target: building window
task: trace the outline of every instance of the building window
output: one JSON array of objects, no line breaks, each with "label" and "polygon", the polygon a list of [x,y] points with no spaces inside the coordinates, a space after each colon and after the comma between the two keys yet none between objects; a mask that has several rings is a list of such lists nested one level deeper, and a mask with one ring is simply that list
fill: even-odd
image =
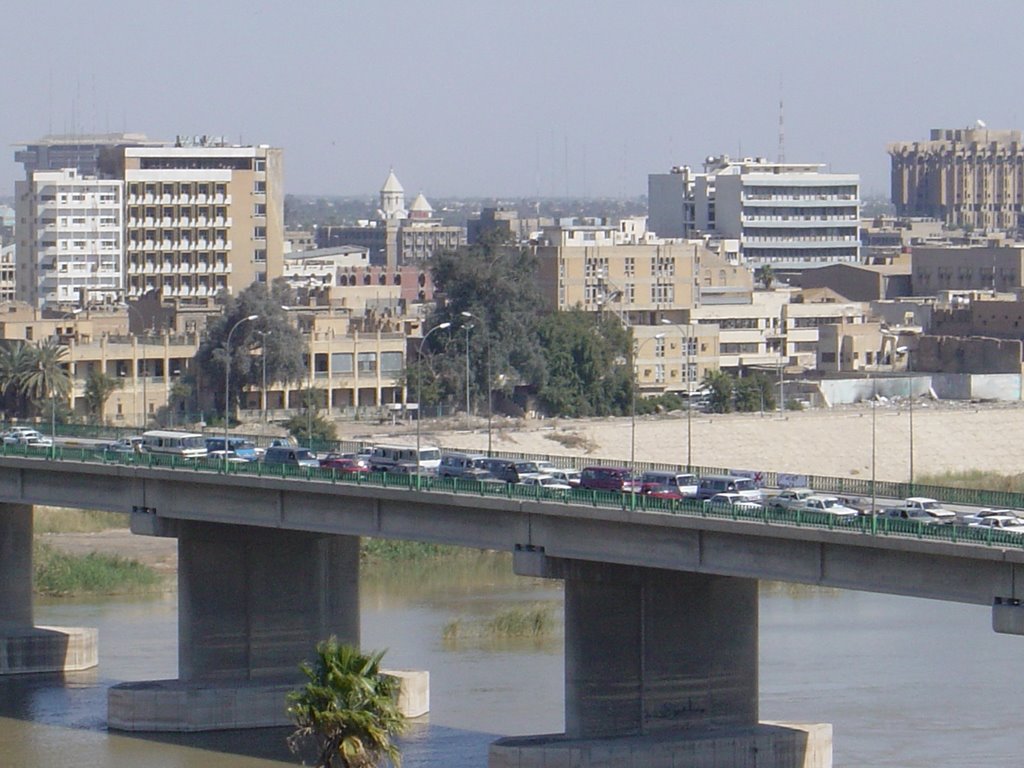
[{"label": "building window", "polygon": [[400,352],[381,352],[381,364],[380,368],[382,374],[396,374],[402,372],[404,365],[403,354]]},{"label": "building window", "polygon": [[253,231],[253,235],[254,239],[266,239],[266,226],[256,226]]},{"label": "building window", "polygon": [[377,367],[377,356],[375,352],[363,352],[358,354],[357,362],[359,374],[371,374],[376,373]]},{"label": "building window", "polygon": [[266,249],[255,249],[253,253],[253,260],[257,262],[265,262],[267,258],[267,253]]},{"label": "building window", "polygon": [[331,369],[334,374],[351,374],[353,371],[353,362],[354,358],[352,353],[331,353]]},{"label": "building window", "polygon": [[254,203],[254,216],[266,216],[266,203]]},{"label": "building window", "polygon": [[258,194],[262,194],[266,192],[266,182],[262,180],[256,180],[254,183],[254,192]]}]

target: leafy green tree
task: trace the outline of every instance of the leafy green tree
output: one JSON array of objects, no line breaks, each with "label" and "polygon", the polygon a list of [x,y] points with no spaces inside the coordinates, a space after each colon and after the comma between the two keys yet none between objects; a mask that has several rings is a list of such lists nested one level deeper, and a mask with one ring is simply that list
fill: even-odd
[{"label": "leafy green tree", "polygon": [[546,358],[546,373],[543,386],[539,389],[538,398],[543,408],[550,414],[577,417],[595,416],[627,413],[631,405],[633,383],[628,367],[630,337],[617,318],[589,313],[578,308],[548,315],[539,323],[538,336]]},{"label": "leafy green tree", "polygon": [[229,299],[222,315],[211,321],[196,356],[203,388],[212,393],[221,411],[225,413],[224,388],[226,365],[225,343],[230,330],[243,318],[257,314],[256,320],[241,323],[231,336],[231,370],[229,399],[235,403],[246,386],[261,386],[263,358],[253,350],[265,348],[268,381],[288,382],[299,379],[304,372],[302,335],[290,321],[284,308],[294,301],[294,293],[283,280],[278,280],[269,288],[263,283],[254,283],[237,296]]},{"label": "leafy green tree", "polygon": [[305,446],[312,447],[337,440],[336,428],[334,424],[322,416],[319,411],[319,405],[316,391],[306,389],[301,392],[303,411],[290,418],[284,425],[289,433],[296,441]]},{"label": "leafy green tree", "polygon": [[316,747],[318,768],[369,768],[382,765],[385,759],[399,766],[402,759],[395,738],[404,731],[406,720],[397,707],[398,681],[380,672],[383,651],[364,655],[356,648],[340,643],[333,637],[318,645],[313,663],[304,662],[300,668],[307,681],[304,686],[288,695],[288,713],[297,726],[288,743],[296,753],[310,742]]},{"label": "leafy green tree", "polygon": [[[536,331],[545,308],[536,287],[538,258],[527,249],[511,245],[497,233],[474,245],[436,254],[430,265],[435,288],[443,297],[425,326],[427,330],[443,322],[452,322],[451,331],[434,333],[428,340],[424,350],[434,356],[430,364],[441,397],[457,402],[460,395],[464,398],[466,341],[465,324],[472,323],[474,327],[469,334],[472,391],[478,402],[485,403],[492,382],[503,376],[508,385],[524,384],[537,388],[543,386],[546,369],[543,350]],[[427,385],[427,369],[423,369],[425,389]]]},{"label": "leafy green tree", "polygon": [[733,411],[733,377],[721,370],[707,370],[703,378],[703,387],[708,391],[709,403],[708,409],[712,412],[719,413],[725,413]]},{"label": "leafy green tree", "polygon": [[762,410],[772,411],[775,407],[775,399],[773,383],[771,379],[763,374],[753,374],[734,381],[734,403],[737,411],[750,412]]},{"label": "leafy green tree", "polygon": [[85,381],[84,397],[89,415],[96,420],[102,420],[103,412],[107,401],[113,392],[123,387],[123,379],[111,376],[100,370],[92,370]]},{"label": "leafy green tree", "polygon": [[766,290],[770,290],[775,282],[775,277],[773,269],[770,264],[766,264],[757,269],[756,274],[757,279],[763,284]]}]

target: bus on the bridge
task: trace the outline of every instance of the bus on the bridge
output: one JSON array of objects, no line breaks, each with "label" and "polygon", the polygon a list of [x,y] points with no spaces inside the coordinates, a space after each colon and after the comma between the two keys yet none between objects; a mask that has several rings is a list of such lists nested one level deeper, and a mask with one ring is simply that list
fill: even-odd
[{"label": "bus on the bridge", "polygon": [[143,433],[142,450],[149,453],[168,455],[189,459],[206,457],[208,452],[203,434],[166,430],[153,430]]}]

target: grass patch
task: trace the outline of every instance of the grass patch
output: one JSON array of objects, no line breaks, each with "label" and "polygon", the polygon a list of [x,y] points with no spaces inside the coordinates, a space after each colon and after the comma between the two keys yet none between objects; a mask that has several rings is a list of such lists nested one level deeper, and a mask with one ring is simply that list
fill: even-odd
[{"label": "grass patch", "polygon": [[93,533],[113,529],[128,527],[128,518],[125,514],[87,510],[79,510],[53,507],[37,506],[34,511],[33,523],[34,533]]},{"label": "grass patch", "polygon": [[544,638],[556,631],[556,623],[551,606],[534,605],[527,607],[514,607],[503,610],[491,618],[472,621],[458,618],[448,622],[442,630],[443,641],[450,644],[468,641],[522,639],[539,639]]},{"label": "grass patch", "polygon": [[473,554],[477,551],[451,545],[442,545],[423,542],[367,538],[363,538],[361,548],[361,561],[370,562],[419,561],[438,558],[449,558],[461,556],[468,552]]},{"label": "grass patch", "polygon": [[1024,492],[1024,474],[1007,475],[986,470],[971,469],[915,476],[915,485],[930,485],[1004,492],[1011,492],[1020,493]]},{"label": "grass patch", "polygon": [[36,593],[51,596],[66,596],[88,594],[122,594],[152,592],[160,588],[162,581],[161,576],[151,568],[135,560],[116,556],[95,553],[79,556],[63,553],[44,543],[36,543],[34,550],[34,586]]}]

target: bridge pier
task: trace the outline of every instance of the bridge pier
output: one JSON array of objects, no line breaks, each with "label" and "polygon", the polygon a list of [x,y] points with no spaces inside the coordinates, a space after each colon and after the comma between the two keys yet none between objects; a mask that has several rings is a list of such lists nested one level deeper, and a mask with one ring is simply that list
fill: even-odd
[{"label": "bridge pier", "polygon": [[[125,684],[113,687],[108,696],[108,727],[136,731],[198,731],[287,725],[285,695],[303,681],[297,665],[312,656],[316,644],[332,635],[344,642],[358,645],[360,634],[358,589],[359,537],[190,521],[164,521],[154,517],[149,533],[178,536],[179,632],[179,679]],[[140,528],[133,514],[133,530]]]},{"label": "bridge pier", "polygon": [[758,586],[756,580],[546,557],[542,551],[517,551],[514,564],[517,574],[565,580],[565,734],[503,739],[491,746],[489,768],[537,764],[549,768],[618,764],[707,768],[726,765],[765,768],[826,768],[831,765],[831,726],[800,726],[760,723],[758,709]]},{"label": "bridge pier", "polygon": [[50,673],[82,670],[97,666],[97,631],[93,628],[38,627],[34,623],[33,598],[33,509],[31,505],[0,503],[0,674]]}]

